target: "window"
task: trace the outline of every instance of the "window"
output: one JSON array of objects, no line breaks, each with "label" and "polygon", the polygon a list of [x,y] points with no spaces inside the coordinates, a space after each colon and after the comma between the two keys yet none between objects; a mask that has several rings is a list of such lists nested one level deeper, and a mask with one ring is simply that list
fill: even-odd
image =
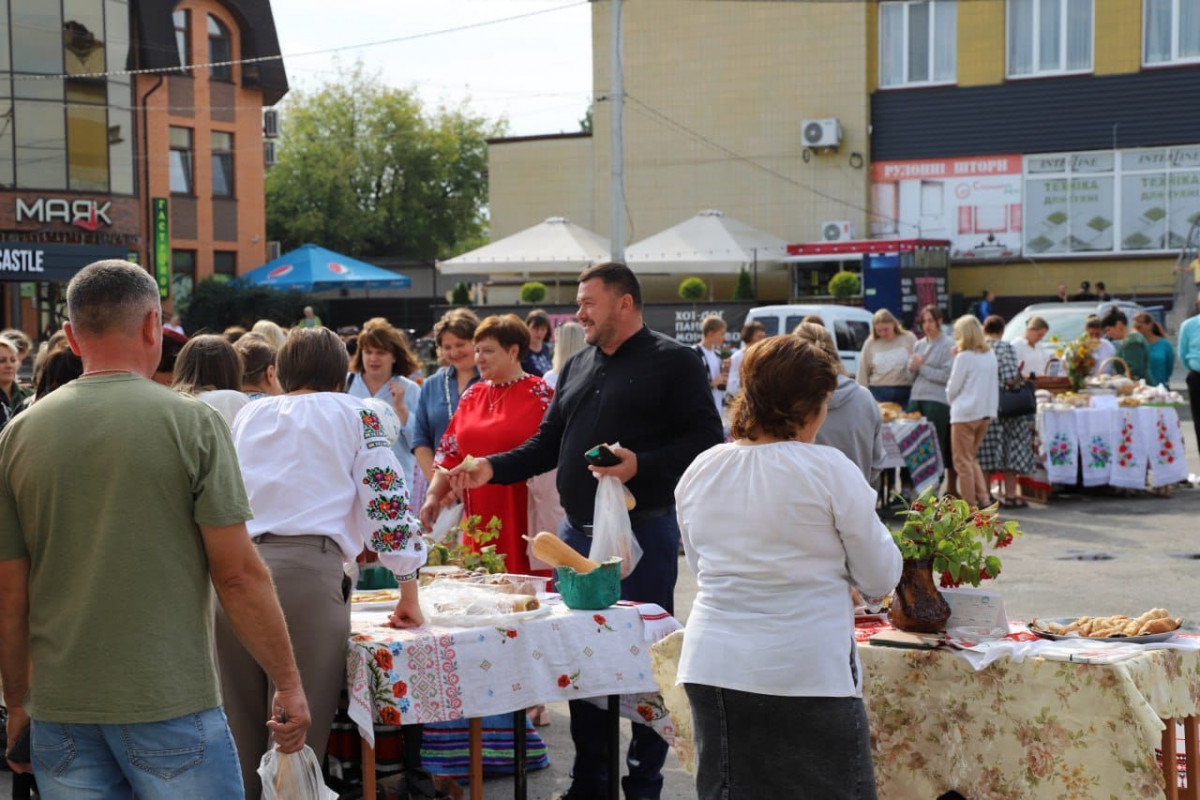
[{"label": "window", "polygon": [[185,67],[192,63],[190,41],[190,12],[186,10],[176,10],[173,14],[174,33],[179,62],[184,74],[191,74]]},{"label": "window", "polygon": [[[43,0],[12,0],[10,9],[13,71],[48,74],[61,74],[63,70],[63,52],[64,28],[60,2],[47,3]],[[17,83],[55,83],[52,81],[33,81],[25,80]],[[60,92],[59,99],[61,103],[61,84],[55,84]]]},{"label": "window", "polygon": [[170,160],[169,164],[170,178],[170,192],[177,194],[194,194],[193,152],[192,129],[172,126],[170,130]]},{"label": "window", "polygon": [[106,118],[106,96],[104,83],[80,80],[67,81],[67,160],[69,188],[74,191],[107,192],[109,185],[109,134]]},{"label": "window", "polygon": [[209,64],[220,65],[210,67],[210,75],[213,80],[232,81],[232,67],[229,63],[232,59],[232,51],[230,33],[227,27],[212,15],[208,15]]},{"label": "window", "polygon": [[1145,0],[1144,12],[1144,64],[1149,65],[1200,61],[1200,0]]},{"label": "window", "polygon": [[1088,72],[1093,67],[1093,0],[1008,0],[1008,76],[1014,77],[1071,72]]},{"label": "window", "polygon": [[62,104],[19,100],[14,103],[14,132],[18,188],[66,189],[66,140]]},{"label": "window", "polygon": [[174,307],[177,311],[188,301],[195,285],[196,271],[196,250],[171,250],[171,268],[172,272],[171,285],[171,293]]},{"label": "window", "polygon": [[871,333],[871,326],[869,322],[852,320],[836,320],[834,324],[834,332],[838,349],[840,351],[860,352]]},{"label": "window", "polygon": [[234,193],[233,164],[233,135],[225,132],[213,131],[211,142],[212,191],[213,197],[232,197]]},{"label": "window", "polygon": [[885,2],[880,5],[880,84],[883,88],[915,85],[953,83],[956,78],[956,3],[952,0],[931,0],[927,2]]},{"label": "window", "polygon": [[213,273],[216,280],[223,282],[233,279],[236,274],[236,267],[237,255],[236,251],[214,251],[213,256]]}]

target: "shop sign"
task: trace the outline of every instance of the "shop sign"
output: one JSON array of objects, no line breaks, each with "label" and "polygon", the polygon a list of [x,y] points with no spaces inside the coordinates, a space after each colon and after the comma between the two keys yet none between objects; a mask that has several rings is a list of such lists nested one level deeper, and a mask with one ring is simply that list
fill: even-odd
[{"label": "shop sign", "polygon": [[871,237],[925,237],[951,240],[950,256],[957,259],[980,258],[1007,258],[1020,254],[1023,221],[1022,198],[1022,159],[1016,155],[990,156],[881,162],[872,165]]},{"label": "shop sign", "polygon": [[89,231],[96,231],[102,226],[112,226],[112,221],[108,214],[111,208],[111,202],[84,199],[70,200],[59,198],[36,198],[29,200],[18,196],[16,200],[16,223],[28,220],[44,223],[59,222],[73,225]]},{"label": "shop sign", "polygon": [[152,202],[153,220],[153,259],[155,275],[161,297],[165,299],[169,293],[171,282],[171,265],[170,242],[168,210],[168,200],[164,198],[154,198]]},{"label": "shop sign", "polygon": [[88,245],[39,244],[16,242],[0,242],[0,282],[57,282],[68,281],[85,265],[99,260],[123,258],[127,248],[106,246]]},{"label": "shop sign", "polygon": [[44,266],[45,252],[39,249],[5,249],[0,251],[0,272],[9,273],[17,273],[35,276],[44,272]]}]

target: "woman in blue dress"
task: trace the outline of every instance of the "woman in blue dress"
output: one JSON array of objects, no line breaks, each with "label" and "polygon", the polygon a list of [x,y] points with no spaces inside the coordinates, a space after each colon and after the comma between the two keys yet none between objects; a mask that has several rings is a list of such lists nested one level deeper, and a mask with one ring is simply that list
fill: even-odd
[{"label": "woman in blue dress", "polygon": [[459,399],[468,387],[480,379],[474,361],[474,335],[479,323],[477,316],[467,308],[457,308],[447,312],[434,326],[433,333],[443,367],[427,378],[423,385],[412,434],[412,440],[416,461],[426,481],[432,480],[435,450],[449,424],[450,417],[457,408]]}]

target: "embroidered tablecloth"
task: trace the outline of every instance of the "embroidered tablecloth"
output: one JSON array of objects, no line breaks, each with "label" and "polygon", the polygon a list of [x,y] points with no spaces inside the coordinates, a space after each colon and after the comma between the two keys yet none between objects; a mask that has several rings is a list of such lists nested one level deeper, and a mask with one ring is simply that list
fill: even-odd
[{"label": "embroidered tablecloth", "polygon": [[930,488],[936,488],[944,469],[934,426],[925,419],[913,420],[900,419],[882,424],[882,434],[885,458],[884,463],[885,469],[905,467],[909,470],[917,495]]},{"label": "embroidered tablecloth", "polygon": [[667,742],[673,740],[673,728],[653,677],[649,649],[654,640],[679,628],[679,624],[656,604],[618,605],[599,611],[573,611],[558,601],[550,601],[547,615],[500,626],[465,628],[428,625],[403,631],[385,626],[388,611],[354,612],[347,654],[348,713],[365,740],[374,745],[373,723],[393,725],[462,719],[509,712],[543,703],[580,699],[622,695],[622,714],[651,725]]},{"label": "embroidered tablecloth", "polygon": [[[1163,772],[1154,755],[1165,727],[1161,719],[1200,714],[1200,652],[1153,650],[1113,665],[1081,664],[1032,658],[1016,665],[1005,658],[976,672],[965,660],[946,650],[908,650],[859,644],[878,793],[881,800],[929,800],[953,789],[966,797],[993,800],[1098,800],[1165,797]],[[692,766],[691,719],[685,696],[667,690],[668,705],[675,720],[675,748],[686,768]],[[654,646],[655,671],[665,689],[673,680],[683,633],[676,633]]]},{"label": "embroidered tablecloth", "polygon": [[1038,411],[1037,424],[1043,459],[1049,480],[1053,483],[1074,484],[1081,475],[1084,486],[1112,485],[1119,488],[1140,489],[1166,486],[1186,479],[1188,474],[1181,427],[1176,409],[1170,406],[1139,406],[1107,409],[1085,408],[1068,411],[1044,409]]}]

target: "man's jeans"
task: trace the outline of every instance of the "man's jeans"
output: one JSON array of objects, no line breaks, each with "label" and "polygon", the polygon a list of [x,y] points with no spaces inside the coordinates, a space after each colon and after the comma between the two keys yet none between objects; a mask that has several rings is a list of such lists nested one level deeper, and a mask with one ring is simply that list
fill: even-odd
[{"label": "man's jeans", "polygon": [[69,724],[32,721],[32,762],[41,797],[45,800],[112,800],[136,797],[140,800],[222,800],[244,797],[239,761],[224,712],[220,707],[159,722],[131,724]]},{"label": "man's jeans", "polygon": [[[675,586],[677,577],[680,535],[674,507],[669,512],[642,522],[632,527],[635,537],[643,549],[643,556],[636,568],[621,584],[621,599],[656,603],[673,615]],[[572,773],[572,793],[582,797],[606,797],[608,753],[606,711],[587,701],[570,701],[571,732],[576,752]],[[632,738],[626,760],[630,775],[622,780],[625,798],[659,798],[663,783],[661,771],[670,746],[649,726],[634,722],[632,726]],[[560,529],[560,537],[577,551],[587,555],[592,539],[564,519]]]}]

